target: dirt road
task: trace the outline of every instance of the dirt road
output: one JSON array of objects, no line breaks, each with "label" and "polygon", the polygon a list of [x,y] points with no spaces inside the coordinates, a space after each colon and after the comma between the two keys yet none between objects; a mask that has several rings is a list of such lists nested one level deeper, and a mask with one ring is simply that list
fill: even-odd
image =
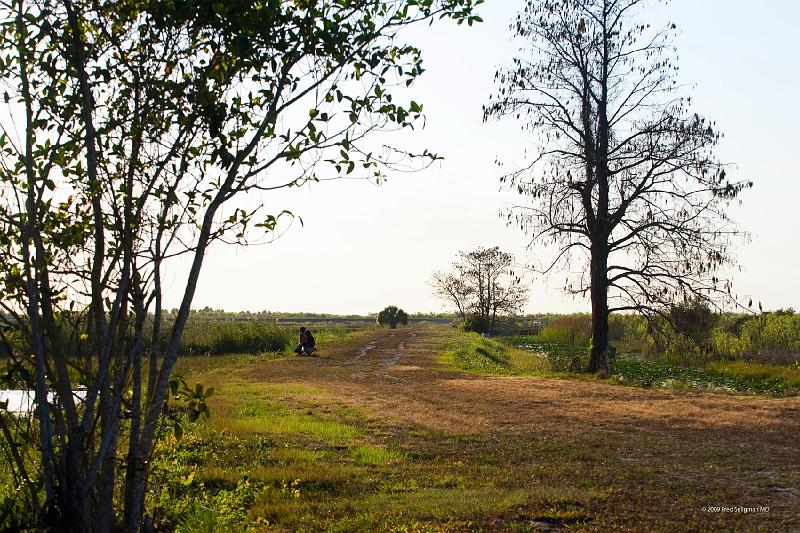
[{"label": "dirt road", "polygon": [[[585,510],[589,517],[613,517],[607,526],[624,529],[669,529],[682,524],[701,524],[703,529],[800,530],[800,461],[798,439],[800,432],[800,399],[776,399],[681,391],[645,390],[598,382],[518,377],[492,377],[456,372],[435,362],[443,338],[453,334],[449,328],[425,325],[382,331],[320,349],[320,357],[276,361],[251,372],[250,379],[284,383],[298,383],[324,389],[340,401],[361,407],[369,414],[373,425],[403,448],[428,450],[437,457],[488,463],[508,470],[508,484],[524,487],[534,483],[582,487],[605,492],[596,509]],[[604,529],[597,520],[588,522],[589,528]]]}]

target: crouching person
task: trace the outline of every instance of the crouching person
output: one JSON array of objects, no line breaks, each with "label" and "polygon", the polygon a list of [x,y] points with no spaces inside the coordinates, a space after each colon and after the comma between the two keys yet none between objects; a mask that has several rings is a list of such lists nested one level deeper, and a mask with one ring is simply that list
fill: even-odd
[{"label": "crouching person", "polygon": [[297,355],[311,355],[315,349],[315,340],[311,332],[304,327],[301,327],[299,331],[300,332],[299,339],[299,344],[294,350]]}]

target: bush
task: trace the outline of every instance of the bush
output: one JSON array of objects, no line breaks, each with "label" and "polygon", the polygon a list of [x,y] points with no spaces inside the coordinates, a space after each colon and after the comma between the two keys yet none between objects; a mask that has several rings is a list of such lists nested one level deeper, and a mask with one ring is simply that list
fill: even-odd
[{"label": "bush", "polygon": [[489,326],[486,320],[482,316],[478,315],[470,315],[466,317],[466,318],[461,327],[463,331],[468,332],[483,333],[489,331]]},{"label": "bush", "polygon": [[677,333],[691,340],[699,346],[707,344],[713,329],[718,322],[719,318],[711,309],[707,301],[697,298],[692,300],[671,306],[669,312],[669,316],[673,327]]},{"label": "bush", "polygon": [[377,323],[381,325],[388,324],[391,329],[395,329],[398,323],[404,325],[408,325],[408,315],[404,310],[394,306],[388,306],[377,315]]}]

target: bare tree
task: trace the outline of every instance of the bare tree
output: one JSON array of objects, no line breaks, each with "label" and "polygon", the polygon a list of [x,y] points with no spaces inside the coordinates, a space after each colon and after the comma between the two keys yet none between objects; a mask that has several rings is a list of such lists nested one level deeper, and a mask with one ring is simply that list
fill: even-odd
[{"label": "bare tree", "polygon": [[470,286],[460,277],[456,273],[437,271],[432,274],[429,284],[434,295],[438,298],[453,304],[456,308],[462,320],[466,320],[466,315],[469,310],[469,299],[474,292],[472,287]]},{"label": "bare tree", "polygon": [[522,279],[513,272],[513,255],[502,251],[497,247],[486,249],[482,248],[469,252],[459,252],[459,259],[453,264],[452,273],[436,272],[431,277],[430,284],[434,295],[455,305],[464,320],[471,316],[478,318],[483,332],[494,334],[497,316],[512,315],[520,311],[527,301],[527,288],[522,285]]},{"label": "bare tree", "polygon": [[706,299],[730,294],[730,283],[718,280],[718,268],[732,261],[731,244],[738,231],[725,213],[726,205],[752,182],[729,182],[724,169],[711,153],[720,138],[712,123],[689,111],[690,99],[680,96],[671,41],[675,24],[655,29],[641,20],[646,0],[529,0],[510,28],[525,43],[511,65],[496,72],[498,92],[484,108],[485,119],[509,116],[525,121],[523,128],[535,136],[540,152],[529,166],[503,175],[502,180],[527,200],[507,210],[508,222],[528,232],[532,242],[558,245],[554,260],[540,269],[549,273],[577,258],[587,266],[578,280],[567,279],[565,291],[590,295],[592,310],[592,344],[588,372],[605,367],[609,312],[634,311],[651,316],[665,311],[672,302],[696,296]]}]

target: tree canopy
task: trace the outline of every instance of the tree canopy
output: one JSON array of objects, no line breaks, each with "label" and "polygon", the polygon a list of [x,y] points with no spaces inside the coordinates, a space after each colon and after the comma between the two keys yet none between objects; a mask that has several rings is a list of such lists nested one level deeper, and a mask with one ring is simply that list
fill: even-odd
[{"label": "tree canopy", "polygon": [[[437,157],[426,150],[418,154],[372,144],[371,132],[410,127],[421,116],[422,105],[393,98],[392,88],[410,86],[423,71],[420,50],[401,40],[400,30],[411,24],[445,18],[470,24],[481,19],[471,11],[481,0],[319,1],[169,1],[100,3],[90,0],[0,0],[0,66],[7,112],[0,119],[0,240],[3,340],[13,357],[7,379],[36,390],[37,428],[5,438],[4,449],[12,449],[22,436],[38,441],[11,462],[21,487],[43,487],[43,502],[36,490],[21,490],[27,506],[16,527],[65,529],[79,531],[137,530],[147,523],[144,501],[149,465],[181,339],[205,257],[214,242],[249,242],[274,232],[288,211],[264,212],[265,196],[272,190],[350,175],[378,180],[402,158],[426,163]],[[164,270],[183,256],[190,266],[178,312],[165,320],[162,304]],[[76,387],[87,390],[83,401],[71,394]],[[48,391],[57,391],[60,402],[48,403]],[[117,458],[122,449],[126,453],[121,469]]]},{"label": "tree canopy", "polygon": [[388,306],[377,315],[377,323],[381,325],[389,325],[391,329],[395,329],[398,324],[407,325],[408,323],[408,316],[405,311],[395,306]]}]

